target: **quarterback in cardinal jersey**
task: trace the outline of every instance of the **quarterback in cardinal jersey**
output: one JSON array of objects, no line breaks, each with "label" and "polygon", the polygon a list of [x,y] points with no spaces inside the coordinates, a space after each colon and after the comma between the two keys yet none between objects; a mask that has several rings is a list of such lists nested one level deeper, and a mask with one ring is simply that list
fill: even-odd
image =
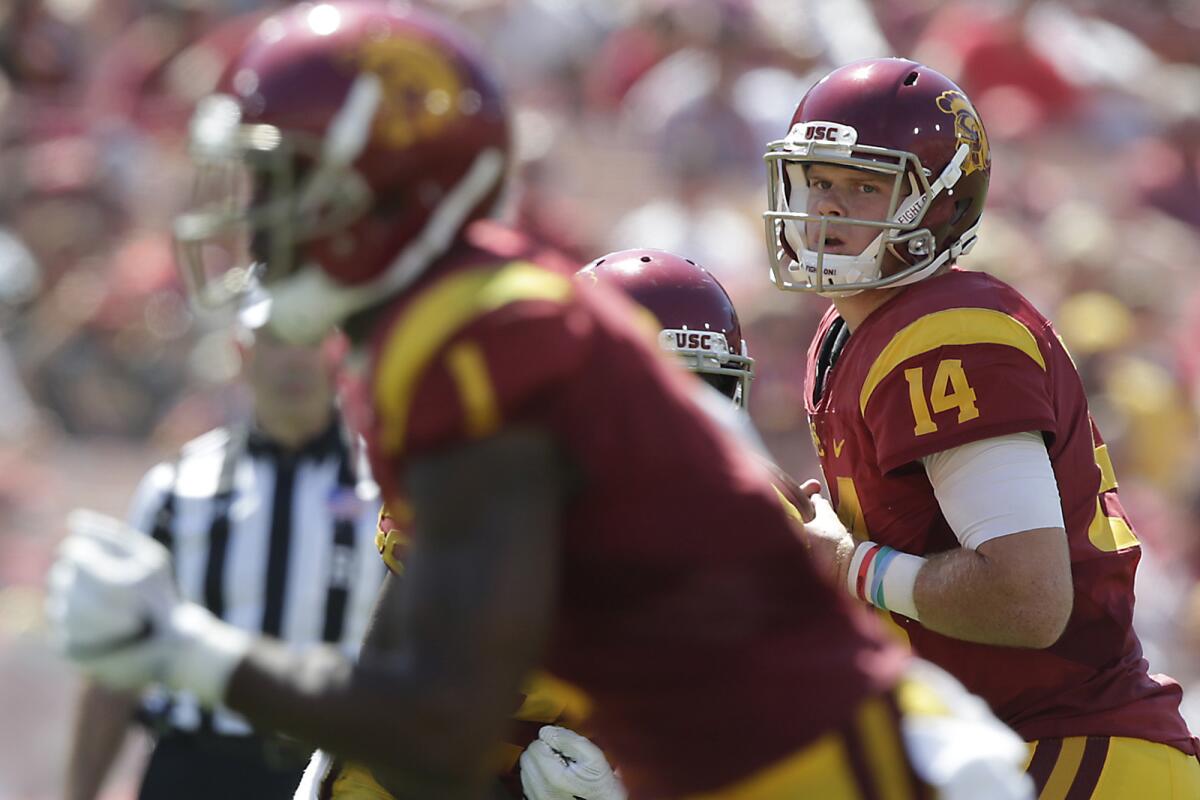
[{"label": "quarterback in cardinal jersey", "polygon": [[1182,689],[1168,677],[1151,674],[1131,624],[1139,541],[1119,502],[1117,478],[1071,359],[1048,320],[1014,289],[985,274],[963,271],[953,265],[975,242],[990,172],[990,154],[983,124],[963,91],[931,68],[903,59],[876,59],[839,68],[811,88],[795,111],[790,132],[768,151],[772,207],[766,216],[774,282],[781,289],[819,293],[833,300],[808,351],[806,405],[829,494],[844,524],[821,543],[825,559],[850,594],[890,612],[916,652],[954,674],[1031,744],[1027,768],[1045,798],[1200,797],[1198,746],[1178,712]]}]

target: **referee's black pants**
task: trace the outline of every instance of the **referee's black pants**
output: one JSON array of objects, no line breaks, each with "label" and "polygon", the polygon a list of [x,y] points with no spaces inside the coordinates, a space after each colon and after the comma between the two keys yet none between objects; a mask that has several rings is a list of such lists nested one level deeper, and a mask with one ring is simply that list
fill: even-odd
[{"label": "referee's black pants", "polygon": [[305,767],[306,756],[297,751],[284,752],[258,736],[242,737],[169,733],[159,739],[149,759],[139,795],[140,800],[291,800]]}]

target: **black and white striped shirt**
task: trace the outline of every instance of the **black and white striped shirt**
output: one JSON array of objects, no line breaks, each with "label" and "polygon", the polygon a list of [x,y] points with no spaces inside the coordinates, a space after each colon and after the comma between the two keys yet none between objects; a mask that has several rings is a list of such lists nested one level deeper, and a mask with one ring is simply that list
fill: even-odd
[{"label": "black and white striped shirt", "polygon": [[[298,648],[322,642],[338,644],[347,655],[356,655],[385,569],[374,544],[380,500],[364,462],[337,424],[297,450],[286,450],[256,431],[217,429],[185,445],[178,460],[157,465],[144,478],[131,504],[130,523],[158,539],[172,551],[180,594],[240,628],[277,637]],[[252,729],[242,718],[225,708],[205,712],[186,694],[148,696],[147,709],[174,729],[229,735],[247,735]]]}]

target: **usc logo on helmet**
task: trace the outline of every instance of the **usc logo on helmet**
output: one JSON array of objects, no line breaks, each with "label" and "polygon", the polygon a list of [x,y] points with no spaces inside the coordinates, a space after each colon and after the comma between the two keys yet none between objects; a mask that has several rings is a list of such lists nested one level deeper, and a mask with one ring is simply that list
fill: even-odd
[{"label": "usc logo on helmet", "polygon": [[938,95],[937,105],[940,110],[954,117],[955,134],[958,142],[968,144],[970,152],[962,167],[963,173],[968,175],[978,170],[986,169],[990,161],[989,147],[982,123],[969,101],[961,91],[948,90]]},{"label": "usc logo on helmet", "polygon": [[462,85],[452,63],[434,47],[415,39],[395,37],[369,41],[362,48],[360,58],[362,69],[378,75],[383,85],[383,97],[375,123],[376,133],[384,143],[397,149],[404,149],[437,135],[461,113]]}]

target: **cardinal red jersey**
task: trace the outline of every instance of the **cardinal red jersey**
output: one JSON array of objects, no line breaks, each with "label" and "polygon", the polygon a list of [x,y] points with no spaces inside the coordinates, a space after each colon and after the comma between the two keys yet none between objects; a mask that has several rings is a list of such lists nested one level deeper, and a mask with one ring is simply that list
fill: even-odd
[{"label": "cardinal red jersey", "polygon": [[[843,520],[858,538],[867,538],[920,556],[960,546],[938,505],[919,458],[984,438],[1029,431],[1043,432],[1061,497],[1074,582],[1074,608],[1065,632],[1053,646],[1039,650],[982,645],[945,637],[899,615],[891,615],[907,633],[916,653],[944,667],[991,704],[997,715],[1027,739],[1084,735],[1118,735],[1167,743],[1191,753],[1196,745],[1178,712],[1182,689],[1166,676],[1151,676],[1132,626],[1134,574],[1140,555],[1138,540],[1119,502],[1116,479],[1105,446],[1090,417],[1083,386],[1070,357],[1049,322],[1012,288],[987,274],[954,270],[905,289],[871,314],[847,340],[843,323],[832,308],[822,321],[808,355],[806,400],[814,437],[830,493]],[[817,397],[818,362],[829,363],[839,336],[845,341],[831,368],[821,369],[823,384]]]},{"label": "cardinal red jersey", "polygon": [[[544,667],[592,711],[586,725],[621,769],[632,797],[666,798],[719,788],[794,753],[823,733],[848,723],[862,701],[893,686],[905,656],[874,633],[874,626],[816,574],[762,465],[704,411],[695,393],[709,391],[661,353],[626,299],[603,287],[585,287],[570,279],[575,267],[528,256],[514,233],[476,226],[475,251],[406,294],[378,329],[357,403],[377,479],[389,504],[401,503],[400,483],[410,462],[516,425],[550,431],[581,477],[561,520],[560,596]],[[413,537],[422,535],[417,509]]]}]

